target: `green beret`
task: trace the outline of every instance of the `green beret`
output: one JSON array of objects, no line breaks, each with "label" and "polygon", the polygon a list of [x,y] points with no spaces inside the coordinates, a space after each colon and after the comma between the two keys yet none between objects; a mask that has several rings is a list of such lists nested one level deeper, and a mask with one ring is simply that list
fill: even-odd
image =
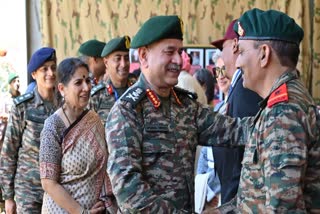
[{"label": "green beret", "polygon": [[10,73],[8,79],[8,84],[9,84],[15,79],[19,77],[16,73]]},{"label": "green beret", "polygon": [[109,41],[104,47],[101,54],[101,57],[104,57],[112,53],[112,52],[119,51],[128,51],[129,53],[130,43],[131,40],[129,36],[124,36],[122,37],[115,38]]},{"label": "green beret", "polygon": [[169,39],[171,38],[176,39],[183,40],[183,21],[177,16],[155,16],[153,17],[152,17],[144,23],[140,29],[134,37],[131,44],[131,48],[137,48],[148,45],[156,41],[163,39]]},{"label": "green beret", "polygon": [[82,44],[81,45],[79,49],[79,52],[84,55],[94,57],[100,57],[101,55],[101,53],[106,43],[93,39],[94,40],[89,40],[85,42]]},{"label": "green beret", "polygon": [[240,40],[276,40],[294,43],[298,45],[303,38],[304,34],[303,30],[300,26],[296,24],[295,20],[284,13],[274,10],[269,10],[265,11],[255,8],[244,13],[234,25],[233,27],[234,31],[238,33]]}]

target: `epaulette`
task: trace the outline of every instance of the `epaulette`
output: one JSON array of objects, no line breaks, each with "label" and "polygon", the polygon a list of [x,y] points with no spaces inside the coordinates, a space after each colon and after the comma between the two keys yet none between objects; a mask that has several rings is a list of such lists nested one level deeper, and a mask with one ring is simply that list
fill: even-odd
[{"label": "epaulette", "polygon": [[268,107],[270,108],[276,104],[281,102],[285,102],[288,101],[288,95],[287,84],[285,83],[278,88],[274,91],[273,91],[269,97],[267,104]]},{"label": "epaulette", "polygon": [[29,93],[24,94],[14,99],[13,100],[13,101],[16,106],[24,102],[33,98],[34,97],[34,93],[33,92],[29,92]]},{"label": "epaulette", "polygon": [[99,91],[105,88],[107,86],[103,83],[99,83],[99,84],[92,88],[90,95],[92,96],[98,92]]},{"label": "epaulette", "polygon": [[175,88],[174,86],[174,91],[178,94],[184,94],[195,100],[199,97],[198,96],[197,94],[181,88],[176,86]]},{"label": "epaulette", "polygon": [[146,94],[146,90],[138,86],[130,88],[121,96],[121,100],[127,101],[127,102],[131,103],[134,107],[140,102],[142,98],[144,98]]}]

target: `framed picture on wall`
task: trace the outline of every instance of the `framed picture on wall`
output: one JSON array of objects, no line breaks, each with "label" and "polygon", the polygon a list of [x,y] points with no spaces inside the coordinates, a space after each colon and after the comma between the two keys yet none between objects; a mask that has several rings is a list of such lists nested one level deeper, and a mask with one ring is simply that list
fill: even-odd
[{"label": "framed picture on wall", "polygon": [[212,48],[206,48],[205,51],[205,65],[206,67],[210,65],[214,66],[213,57],[213,55],[214,57],[216,53],[217,55],[218,49]]},{"label": "framed picture on wall", "polygon": [[193,60],[192,65],[195,66],[199,66],[203,68],[204,66],[204,49],[202,48],[187,48],[187,53],[189,53],[192,57],[192,62]]},{"label": "framed picture on wall", "polygon": [[130,59],[130,63],[139,63],[139,61],[138,50],[136,49],[130,49],[129,52]]}]

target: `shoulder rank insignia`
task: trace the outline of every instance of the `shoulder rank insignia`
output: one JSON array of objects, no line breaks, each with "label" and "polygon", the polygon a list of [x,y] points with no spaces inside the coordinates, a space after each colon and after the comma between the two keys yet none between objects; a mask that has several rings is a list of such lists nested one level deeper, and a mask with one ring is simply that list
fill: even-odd
[{"label": "shoulder rank insignia", "polygon": [[120,99],[131,103],[134,106],[136,106],[144,96],[145,96],[146,92],[143,88],[139,87],[134,87],[130,88],[122,95]]},{"label": "shoulder rank insignia", "polygon": [[161,103],[158,97],[154,91],[150,89],[147,89],[146,92],[147,96],[149,100],[153,105],[155,109],[158,109]]},{"label": "shoulder rank insignia", "polygon": [[175,87],[173,88],[175,92],[179,94],[183,94],[187,95],[191,98],[195,100],[198,98],[197,94],[181,88],[179,87]]},{"label": "shoulder rank insignia", "polygon": [[272,93],[269,98],[267,104],[268,107],[270,108],[274,105],[281,102],[285,102],[288,101],[288,94],[287,87],[286,83],[282,85],[273,92]]},{"label": "shoulder rank insignia", "polygon": [[103,83],[101,83],[92,88],[91,92],[91,96],[92,96],[98,92],[99,91],[105,88],[107,86]]},{"label": "shoulder rank insignia", "polygon": [[107,87],[107,91],[109,94],[110,95],[114,94],[113,93],[113,87],[109,84],[105,87]]},{"label": "shoulder rank insignia", "polygon": [[13,101],[15,105],[18,105],[24,102],[33,98],[34,97],[34,93],[32,92],[28,93],[27,93],[20,96],[14,99]]}]

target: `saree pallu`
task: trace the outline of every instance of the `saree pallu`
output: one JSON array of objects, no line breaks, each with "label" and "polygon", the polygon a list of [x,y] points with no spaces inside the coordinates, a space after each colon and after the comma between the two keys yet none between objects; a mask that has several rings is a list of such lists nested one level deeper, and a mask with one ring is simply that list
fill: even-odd
[{"label": "saree pallu", "polygon": [[[100,119],[97,114],[92,111],[86,111],[69,127],[59,131],[64,135],[55,134],[54,129],[59,129],[58,124],[63,123],[61,114],[58,111],[46,122],[45,127],[47,131],[43,133],[41,144],[42,148],[48,144],[48,149],[42,149],[40,157],[40,173],[42,178],[57,180],[74,199],[84,208],[89,209],[100,199],[102,190],[105,186],[106,180],[106,169],[107,153],[105,139],[105,131]],[[67,213],[64,209],[60,208],[46,192],[43,200],[42,213]],[[61,142],[51,143],[52,139],[59,139],[60,136]],[[52,148],[55,146],[61,148]],[[52,151],[59,151],[62,153],[56,152]],[[55,137],[49,135],[56,135]],[[51,153],[56,153],[55,155]]]}]

